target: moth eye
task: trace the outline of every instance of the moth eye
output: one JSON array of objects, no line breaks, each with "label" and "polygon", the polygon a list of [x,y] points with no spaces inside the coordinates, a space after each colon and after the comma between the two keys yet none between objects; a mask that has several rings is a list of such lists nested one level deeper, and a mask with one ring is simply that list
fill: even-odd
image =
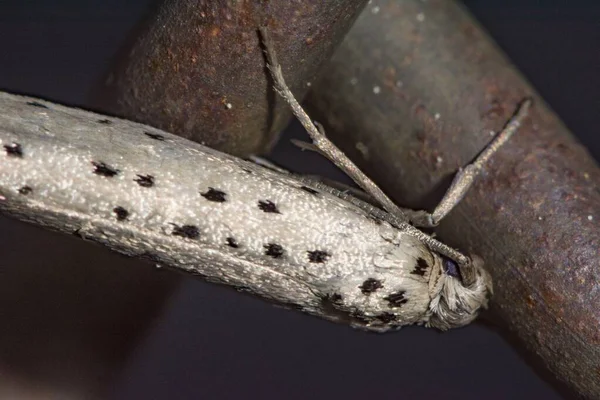
[{"label": "moth eye", "polygon": [[445,273],[450,276],[460,279],[462,279],[458,265],[456,262],[446,257],[443,257],[443,268]]}]

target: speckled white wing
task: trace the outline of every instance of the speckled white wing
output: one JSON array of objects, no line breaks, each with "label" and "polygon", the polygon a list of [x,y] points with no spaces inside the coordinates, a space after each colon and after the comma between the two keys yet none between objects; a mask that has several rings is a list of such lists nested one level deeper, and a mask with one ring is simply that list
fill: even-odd
[{"label": "speckled white wing", "polygon": [[12,216],[101,243],[128,255],[141,256],[172,267],[201,275],[210,281],[228,284],[271,300],[331,319],[343,319],[355,325],[380,330],[425,320],[429,303],[429,276],[436,263],[434,256],[417,240],[380,221],[375,220],[358,208],[336,197],[307,186],[288,175],[279,174],[145,125],[57,105],[40,100],[1,93],[0,102],[0,210]]}]

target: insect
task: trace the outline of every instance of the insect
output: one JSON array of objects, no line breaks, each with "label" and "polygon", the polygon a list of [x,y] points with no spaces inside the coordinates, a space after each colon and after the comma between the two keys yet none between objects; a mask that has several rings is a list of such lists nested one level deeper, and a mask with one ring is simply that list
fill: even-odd
[{"label": "insect", "polygon": [[[323,184],[289,174],[278,173],[146,125],[54,104],[43,100],[0,93],[0,201],[0,213],[99,243],[126,255],[139,257],[253,294],[282,305],[359,328],[384,332],[414,323],[444,329],[465,325],[474,319],[492,291],[490,277],[480,265],[407,223],[436,224],[461,197],[485,160],[511,135],[527,112],[528,102],[471,167],[467,167],[448,195],[433,214],[398,209],[328,141],[304,113],[285,84],[274,53],[266,51],[277,88],[312,135],[318,149],[329,156],[382,203],[384,211]],[[267,32],[263,32],[268,51],[270,44]]]},{"label": "insect", "polygon": [[[382,206],[383,210],[375,208],[343,192],[333,189],[328,192],[352,203],[386,221],[407,235],[417,239],[422,246],[411,245],[410,249],[399,249],[397,263],[405,263],[407,275],[404,285],[408,287],[413,285],[414,275],[424,276],[430,268],[424,260],[429,259],[434,268],[427,274],[427,285],[416,286],[412,291],[423,292],[423,302],[428,304],[417,305],[413,301],[410,306],[419,307],[422,319],[415,321],[444,330],[466,324],[474,319],[479,309],[486,306],[493,291],[491,277],[483,268],[483,261],[476,256],[468,257],[415,228],[433,228],[460,202],[492,156],[517,130],[527,115],[532,103],[530,98],[525,99],[513,117],[474,162],[459,170],[450,187],[433,213],[400,208],[338,148],[326,137],[323,127],[312,120],[297,101],[286,83],[267,28],[262,26],[259,30],[263,43],[268,67],[274,82],[274,89],[290,106],[293,113],[306,130],[313,142],[313,147],[309,144],[302,145],[322,154],[350,177],[359,186]],[[390,305],[409,303],[403,291],[386,297]],[[410,316],[413,310],[406,306],[403,314],[410,322],[415,322]],[[365,289],[380,287],[380,281],[371,280]]]}]

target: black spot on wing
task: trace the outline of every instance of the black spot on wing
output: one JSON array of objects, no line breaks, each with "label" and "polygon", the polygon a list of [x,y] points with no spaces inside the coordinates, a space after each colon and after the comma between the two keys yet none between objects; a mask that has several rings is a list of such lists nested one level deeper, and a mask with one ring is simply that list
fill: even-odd
[{"label": "black spot on wing", "polygon": [[148,132],[144,132],[145,135],[152,139],[159,141],[165,141],[165,137],[162,135]]},{"label": "black spot on wing", "polygon": [[429,268],[429,265],[426,260],[420,257],[417,260],[417,264],[411,274],[422,276],[424,276]]},{"label": "black spot on wing", "polygon": [[408,302],[409,301],[405,297],[406,292],[401,290],[395,293],[393,293],[384,298],[384,299],[388,301],[389,305],[393,307],[399,307]]},{"label": "black spot on wing", "polygon": [[383,285],[381,281],[377,279],[372,278],[368,278],[363,282],[361,286],[359,286],[360,289],[363,294],[368,295],[376,291],[381,288],[383,288]]},{"label": "black spot on wing", "polygon": [[231,237],[227,237],[226,240],[227,245],[230,247],[235,248],[239,248],[239,245],[235,238]]},{"label": "black spot on wing", "polygon": [[150,175],[137,175],[137,178],[133,180],[141,186],[141,187],[145,187],[148,188],[154,186],[154,176]]},{"label": "black spot on wing", "polygon": [[3,146],[5,150],[7,155],[9,156],[21,158],[23,157],[23,151],[22,146],[18,143],[12,143]]},{"label": "black spot on wing", "polygon": [[315,251],[307,251],[308,255],[309,261],[313,263],[323,263],[328,260],[331,255],[331,254],[325,251],[317,250],[313,250]]},{"label": "black spot on wing", "polygon": [[277,207],[272,201],[268,200],[259,200],[258,205],[259,209],[260,209],[266,213],[275,213],[280,214],[280,212]]},{"label": "black spot on wing", "polygon": [[118,221],[122,221],[126,220],[129,215],[129,212],[124,208],[120,206],[118,206],[114,208],[113,211],[116,215]]},{"label": "black spot on wing", "polygon": [[184,225],[180,226],[173,223],[174,227],[172,231],[172,235],[192,239],[196,239],[200,236],[200,232],[198,227],[193,225]]},{"label": "black spot on wing", "polygon": [[206,193],[201,193],[201,196],[212,202],[225,202],[226,200],[226,193],[220,190],[209,187],[209,189]]},{"label": "black spot on wing", "polygon": [[23,186],[17,191],[22,195],[29,195],[34,190],[29,186]]},{"label": "black spot on wing", "polygon": [[94,170],[93,172],[98,175],[106,177],[114,177],[121,171],[103,162],[94,162],[93,160],[92,165],[94,166]]},{"label": "black spot on wing", "polygon": [[278,244],[273,243],[269,243],[262,246],[266,249],[265,254],[266,255],[275,258],[279,258],[283,256],[284,252],[284,250],[282,246]]},{"label": "black spot on wing", "polygon": [[396,315],[386,312],[379,315],[375,316],[375,319],[385,324],[388,324],[396,320],[397,319]]},{"label": "black spot on wing", "polygon": [[25,103],[30,106],[46,109],[48,109],[48,107],[47,106],[36,101],[33,101]]},{"label": "black spot on wing", "polygon": [[347,308],[343,304],[341,295],[337,293],[333,293],[320,296],[320,307],[323,312],[323,314],[338,322],[343,322],[347,324],[368,326],[370,322],[368,318],[359,310]]},{"label": "black spot on wing", "polygon": [[98,122],[96,123],[105,124],[103,125],[108,125],[112,124],[112,121],[108,119],[101,119],[96,121]]}]

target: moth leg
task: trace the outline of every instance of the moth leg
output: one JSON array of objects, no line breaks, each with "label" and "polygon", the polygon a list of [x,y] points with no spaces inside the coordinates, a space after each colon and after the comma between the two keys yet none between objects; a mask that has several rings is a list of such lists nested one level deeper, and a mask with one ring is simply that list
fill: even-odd
[{"label": "moth leg", "polygon": [[[464,284],[469,285],[474,281],[474,270],[472,266],[471,259],[460,252],[443,243],[431,236],[408,224],[394,215],[380,209],[366,201],[361,199],[345,190],[342,191],[318,181],[301,177],[304,182],[321,191],[329,193],[346,201],[360,208],[373,217],[385,221],[410,235],[415,237],[425,244],[431,250],[445,256],[458,264],[461,276]],[[419,213],[415,211],[406,209],[407,213]]]},{"label": "moth leg", "polygon": [[312,151],[317,153],[325,157],[327,156],[316,146],[314,144],[299,140],[295,139],[291,139],[292,143],[303,151]]},{"label": "moth leg", "polygon": [[[415,228],[406,222],[410,221],[417,226],[428,227],[435,226],[463,197],[487,161],[513,134],[526,116],[531,103],[530,99],[525,101],[515,116],[509,122],[505,128],[488,146],[474,162],[460,171],[455,178],[450,188],[440,203],[431,214],[424,211],[409,211],[410,216],[387,197],[375,183],[370,179],[330,141],[326,137],[322,129],[313,122],[295,98],[285,82],[280,65],[277,60],[273,44],[266,27],[259,28],[265,50],[267,64],[274,81],[274,88],[290,106],[294,114],[304,127],[318,149],[324,155],[351,178],[364,190],[379,202],[387,213],[384,219],[397,227],[418,238],[432,250],[444,255],[458,263],[461,271],[468,272],[462,276],[467,281],[471,280],[472,263],[468,257]],[[350,202],[360,202],[360,200],[347,195]]]},{"label": "moth leg", "polygon": [[[387,213],[346,193],[330,188],[329,192],[348,201],[377,216],[409,234],[416,237],[424,243],[431,249],[457,262],[465,283],[469,284],[472,279],[472,266],[471,261],[468,257],[408,224],[407,214],[387,197],[375,183],[371,180],[331,142],[327,139],[322,128],[313,122],[297,101],[285,82],[280,65],[277,60],[273,44],[266,27],[262,27],[259,29],[263,42],[268,66],[274,81],[274,88],[290,106],[293,113],[305,128],[319,152],[325,156],[350,177],[364,190],[383,206]],[[430,215],[429,213],[410,210],[411,216],[417,220],[421,218],[427,221]],[[326,188],[325,184],[319,187]]]},{"label": "moth leg", "polygon": [[[383,220],[397,227],[407,221],[403,219],[399,219],[395,216],[381,209],[379,203],[372,196],[360,189],[318,176],[311,176],[309,175],[300,177],[304,182],[322,191],[325,191],[337,197],[350,202],[362,209],[377,219]],[[419,222],[423,221],[428,222],[431,214],[425,211],[398,207],[408,219],[413,226],[424,226]]]},{"label": "moth leg", "polygon": [[261,27],[259,30],[262,37],[268,67],[271,73],[274,83],[274,88],[279,94],[290,106],[293,113],[303,126],[320,152],[351,178],[364,190],[376,199],[386,211],[395,216],[402,221],[407,222],[408,218],[398,206],[369,178],[338,148],[330,141],[326,137],[322,128],[314,123],[298,102],[291,91],[288,87],[283,76],[280,64],[278,62],[272,40],[266,27]]},{"label": "moth leg", "polygon": [[501,146],[507,142],[510,138],[518,129],[527,116],[533,101],[527,97],[520,105],[517,111],[507,123],[502,131],[495,136],[492,140],[473,162],[465,167],[460,169],[454,179],[451,185],[440,202],[431,215],[423,211],[416,211],[412,220],[416,226],[425,227],[432,227],[437,225],[462,199],[475,180],[484,170],[488,161],[494,153],[496,153]]}]

